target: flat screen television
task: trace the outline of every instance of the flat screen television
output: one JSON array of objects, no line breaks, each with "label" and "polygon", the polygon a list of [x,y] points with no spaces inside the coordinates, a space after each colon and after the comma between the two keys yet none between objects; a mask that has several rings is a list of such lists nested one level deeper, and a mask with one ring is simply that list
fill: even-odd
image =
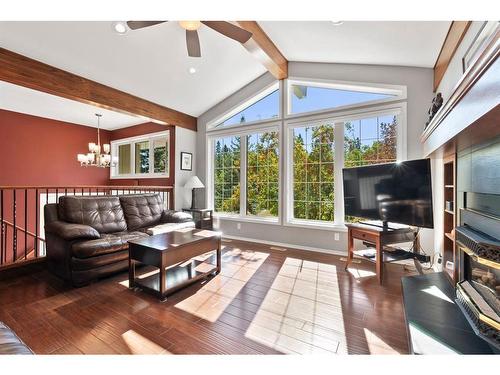
[{"label": "flat screen television", "polygon": [[421,159],[395,163],[391,163],[343,169],[344,203],[346,215],[362,218],[382,221],[386,228],[389,222],[428,228],[433,228],[432,192],[430,159]]}]

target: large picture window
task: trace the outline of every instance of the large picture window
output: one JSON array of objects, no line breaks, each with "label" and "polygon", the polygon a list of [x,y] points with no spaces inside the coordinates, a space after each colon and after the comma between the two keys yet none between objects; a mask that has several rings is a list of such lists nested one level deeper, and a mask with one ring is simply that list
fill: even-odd
[{"label": "large picture window", "polygon": [[330,123],[322,123],[318,125],[302,127],[293,129],[293,218],[295,219],[333,222],[334,218],[334,125]]},{"label": "large picture window", "polygon": [[258,133],[247,136],[247,178],[246,182],[247,190],[247,196],[246,205],[247,215],[251,215],[261,217],[277,217],[279,204],[279,141],[278,132],[274,131]]},{"label": "large picture window", "polygon": [[[354,167],[405,160],[406,112],[406,90],[405,86],[385,85],[367,85],[354,83],[308,82],[293,78],[276,86],[270,86],[224,115],[207,123],[208,144],[210,149],[207,167],[210,172],[207,191],[208,205],[213,207],[217,215],[228,220],[257,221],[282,225],[313,227],[320,229],[346,228],[342,225],[355,219],[344,216],[342,173],[343,167]],[[282,99],[279,89],[287,93]],[[278,118],[270,123],[269,118]]]},{"label": "large picture window", "polygon": [[231,137],[218,138],[214,140],[214,211],[220,213],[239,214],[240,208],[240,173],[241,151],[241,138],[238,136],[229,136]]}]

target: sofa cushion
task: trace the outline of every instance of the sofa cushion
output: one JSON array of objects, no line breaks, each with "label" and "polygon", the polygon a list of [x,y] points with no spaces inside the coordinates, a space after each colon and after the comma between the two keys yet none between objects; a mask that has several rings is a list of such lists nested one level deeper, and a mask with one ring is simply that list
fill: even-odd
[{"label": "sofa cushion", "polygon": [[157,225],[153,227],[148,228],[146,231],[147,234],[152,235],[160,234],[174,231],[189,228],[195,228],[195,223],[191,221],[187,221],[189,222],[177,223],[166,223]]},{"label": "sofa cushion", "polygon": [[11,329],[2,322],[0,322],[0,355],[4,354],[8,355],[23,354],[34,354],[19,338]]},{"label": "sofa cushion", "polygon": [[118,197],[98,196],[64,196],[59,198],[59,213],[63,220],[71,223],[88,225],[94,228],[100,233],[108,233],[119,232],[127,230],[127,226],[122,208]]},{"label": "sofa cushion", "polygon": [[164,209],[164,204],[159,194],[145,194],[143,195],[120,196],[120,200],[124,213],[127,224],[129,230],[135,230],[144,227],[154,226],[159,223]]},{"label": "sofa cushion", "polygon": [[110,234],[102,234],[100,239],[91,240],[79,242],[72,245],[72,256],[78,258],[86,258],[93,257],[116,252],[128,248],[128,241],[143,237],[148,237],[146,233],[135,231],[131,232],[121,232]]},{"label": "sofa cushion", "polygon": [[87,258],[82,258],[72,257],[71,260],[72,271],[79,271],[90,270],[95,268],[104,266],[116,263],[124,260],[128,260],[129,256],[128,248],[115,252]]},{"label": "sofa cushion", "polygon": [[96,239],[100,238],[100,235],[94,228],[87,225],[69,223],[61,221],[56,220],[49,223],[45,225],[45,233],[52,233],[64,239],[69,241],[79,239]]}]

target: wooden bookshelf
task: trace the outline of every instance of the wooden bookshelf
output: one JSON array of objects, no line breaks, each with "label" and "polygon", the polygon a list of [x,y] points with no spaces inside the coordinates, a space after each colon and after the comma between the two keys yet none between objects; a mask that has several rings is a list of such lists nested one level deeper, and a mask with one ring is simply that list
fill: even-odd
[{"label": "wooden bookshelf", "polygon": [[[444,158],[443,162],[444,182],[444,202],[443,213],[444,217],[443,246],[443,269],[453,282],[456,282],[457,278],[457,269],[454,231],[456,224],[456,188],[456,155],[454,154]],[[453,262],[454,266],[452,271],[446,267],[447,262]],[[447,207],[447,202],[451,202],[451,207]]]}]

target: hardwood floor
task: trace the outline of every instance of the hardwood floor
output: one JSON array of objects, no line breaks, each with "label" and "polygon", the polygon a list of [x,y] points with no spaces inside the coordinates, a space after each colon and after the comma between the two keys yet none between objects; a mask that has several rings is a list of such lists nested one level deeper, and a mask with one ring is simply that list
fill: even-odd
[{"label": "hardwood floor", "polygon": [[206,282],[197,284],[175,293],[164,304],[144,292],[128,290],[127,272],[75,290],[45,270],[0,282],[0,319],[11,327],[37,354],[280,354],[347,353],[351,354],[408,353],[407,337],[403,314],[400,278],[413,273],[398,265],[388,265],[383,287],[378,284],[372,264],[366,262],[352,264],[350,271],[344,271],[344,262],[337,256],[290,249],[283,251],[272,250],[266,245],[237,241],[224,241],[222,273]]}]

